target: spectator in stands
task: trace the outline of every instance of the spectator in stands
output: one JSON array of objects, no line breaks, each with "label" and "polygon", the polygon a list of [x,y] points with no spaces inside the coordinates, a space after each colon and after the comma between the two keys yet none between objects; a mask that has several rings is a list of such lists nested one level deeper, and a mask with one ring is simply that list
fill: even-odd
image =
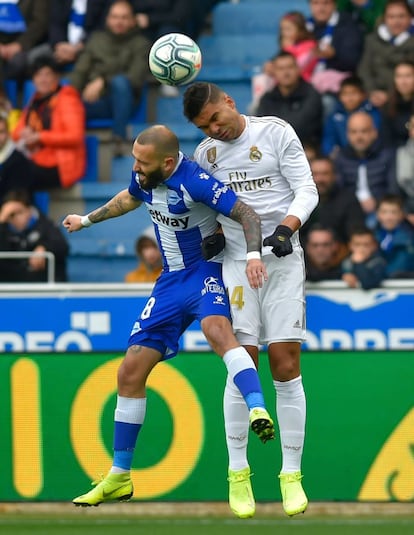
[{"label": "spectator in stands", "polygon": [[386,276],[386,262],[379,249],[379,245],[372,230],[365,227],[352,231],[349,244],[350,254],[342,263],[342,279],[350,288],[358,288],[369,289],[379,287]]},{"label": "spectator in stands", "polygon": [[393,84],[394,68],[400,61],[413,59],[414,55],[414,29],[412,25],[413,12],[406,0],[388,0],[385,7],[383,21],[378,28],[366,36],[363,55],[358,68],[358,72],[362,79],[371,101],[376,107],[382,107],[388,99],[388,93],[392,88]]},{"label": "spectator in stands", "polygon": [[414,112],[408,121],[406,126],[409,133],[409,137],[405,145],[397,149],[396,160],[396,178],[405,202],[405,206],[406,216],[409,222],[414,226]]},{"label": "spectator in stands", "polygon": [[155,235],[153,226],[151,224],[136,241],[135,246],[136,254],[139,262],[136,269],[126,274],[125,278],[125,282],[132,283],[140,283],[155,282],[161,273],[162,269],[162,258]]},{"label": "spectator in stands", "polygon": [[351,189],[345,189],[340,187],[337,180],[334,167],[332,160],[326,157],[317,157],[310,161],[312,173],[319,195],[319,201],[317,206],[306,223],[302,227],[300,231],[301,241],[306,244],[309,229],[318,223],[324,227],[329,228],[333,230],[338,241],[341,245],[342,253],[347,252],[346,247],[350,237],[352,229],[356,226],[363,226],[365,222],[365,215],[355,194]]},{"label": "spectator in stands", "polygon": [[349,189],[355,193],[366,215],[366,224],[371,227],[375,220],[375,212],[378,200],[387,193],[398,193],[395,170],[395,154],[393,150],[384,148],[379,138],[379,133],[371,116],[367,112],[354,112],[348,119],[347,132],[348,144],[339,150],[335,158],[336,170],[339,183],[342,188]]},{"label": "spectator in stands", "polygon": [[261,116],[275,115],[290,123],[295,130],[302,143],[313,142],[319,142],[322,128],[322,100],[318,92],[307,82],[302,78],[295,58],[291,53],[282,51],[274,58],[273,63],[274,76],[277,84],[273,89],[262,96],[259,102],[256,115]]},{"label": "spectator in stands", "polygon": [[[363,35],[357,23],[353,21],[350,14],[337,11],[336,0],[310,0],[311,16],[308,20],[308,29],[313,32],[318,42],[316,54],[318,62],[312,77],[312,83],[323,95],[336,94],[339,89],[339,85],[342,79],[355,72],[362,51],[363,41]],[[331,111],[332,99],[324,98],[327,113]]]},{"label": "spectator in stands", "polygon": [[326,280],[341,280],[342,275],[340,250],[334,231],[328,227],[324,227],[323,225],[315,224],[309,230],[304,248],[305,256],[306,280],[310,282],[318,282]]},{"label": "spectator in stands", "polygon": [[[31,203],[29,195],[23,190],[13,190],[6,195],[0,209],[0,251],[7,252],[27,252],[40,253],[48,251],[55,255],[55,282],[63,282],[67,281],[66,272],[66,261],[69,250],[68,243],[57,225],[36,209]],[[48,260],[40,254],[28,258],[0,259],[0,282],[47,282],[47,276]]]},{"label": "spectator in stands", "polygon": [[149,73],[148,58],[150,43],[141,33],[136,23],[131,4],[125,0],[115,0],[108,12],[105,30],[93,32],[82,53],[76,62],[73,70],[68,76],[69,80],[81,93],[86,107],[86,119],[113,118],[113,137],[115,156],[123,153],[126,141],[130,151],[130,144],[127,138],[127,126],[133,112],[139,102],[141,91]]},{"label": "spectator in stands", "polygon": [[381,18],[384,12],[385,5],[388,0],[337,0],[338,11],[350,13],[352,17],[359,25],[364,34],[373,31]]},{"label": "spectator in stands", "polygon": [[193,0],[132,0],[135,15],[138,27],[151,43],[163,35],[169,33],[177,33],[192,34]]},{"label": "spectator in stands", "polygon": [[381,251],[387,263],[386,274],[388,278],[412,278],[414,275],[414,228],[405,218],[404,206],[402,197],[397,195],[386,195],[379,201],[376,213],[377,219],[377,223],[374,229],[376,237],[379,243]]},{"label": "spectator in stands", "polygon": [[11,102],[5,92],[0,89],[0,114],[6,116],[8,124],[9,131],[11,131],[16,125],[21,113],[21,110],[17,108],[14,108]]},{"label": "spectator in stands", "polygon": [[51,57],[38,57],[32,65],[32,79],[35,89],[34,94],[24,109],[14,130],[12,136],[18,147],[33,161],[34,175],[33,189],[38,190],[48,190],[58,188],[68,188],[81,179],[85,171],[86,165],[85,130],[85,112],[79,93],[73,87],[60,85],[59,68]]},{"label": "spectator in stands", "polygon": [[414,55],[412,61],[406,60],[400,62],[395,66],[393,87],[389,93],[388,99],[381,111],[384,118],[382,135],[384,142],[387,146],[396,147],[404,145],[408,138],[408,131],[406,127],[412,113],[414,113]]},{"label": "spectator in stands", "polygon": [[47,26],[49,14],[49,0],[11,0],[7,2],[1,2],[0,17],[0,88],[3,88],[5,78],[12,78],[21,81],[27,77],[28,66],[34,58],[35,50],[31,50],[37,45],[44,42],[47,38]]},{"label": "spectator in stands", "polygon": [[8,123],[8,116],[0,111],[0,204],[9,191],[19,189],[27,190],[31,196],[33,177],[32,162],[16,149],[16,145],[10,137]]},{"label": "spectator in stands", "polygon": [[356,111],[364,111],[371,115],[377,128],[381,126],[381,116],[380,112],[368,99],[361,80],[358,76],[353,75],[341,81],[336,107],[333,111],[324,121],[322,140],[322,153],[327,156],[333,156],[339,147],[344,147],[347,143],[347,122],[350,115]]},{"label": "spectator in stands", "polygon": [[51,0],[48,36],[48,42],[38,48],[42,55],[52,55],[57,64],[65,70],[70,69],[82,51],[88,38],[93,31],[103,28],[108,9],[113,0],[85,0],[80,2],[77,0]]},{"label": "spectator in stands", "polygon": [[[318,60],[315,55],[315,51],[317,44],[315,39],[311,32],[306,28],[306,20],[303,14],[296,11],[286,13],[280,20],[279,25],[279,52],[283,51],[291,53],[296,59],[302,78],[309,83],[312,74]],[[272,90],[277,83],[273,74],[273,63],[274,57],[263,65],[262,72],[252,76],[252,81],[253,101],[250,107],[252,112],[257,109],[258,102],[265,92]]]}]

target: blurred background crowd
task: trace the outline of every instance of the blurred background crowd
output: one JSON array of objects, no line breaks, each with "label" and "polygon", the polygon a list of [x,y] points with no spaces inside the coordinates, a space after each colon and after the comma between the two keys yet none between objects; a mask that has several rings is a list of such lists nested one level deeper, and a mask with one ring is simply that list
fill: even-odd
[{"label": "blurred background crowd", "polygon": [[[182,149],[189,157],[201,138],[197,129],[182,117],[182,88],[160,86],[148,70],[148,52],[155,39],[168,32],[186,33],[198,42],[204,57],[199,79],[215,82],[233,97],[241,113],[278,116],[292,124],[305,148],[320,196],[319,205],[301,231],[309,282],[341,280],[350,287],[375,288],[385,279],[414,278],[414,4],[406,0],[242,0],[231,2],[208,0],[8,0],[0,2],[0,281],[47,281],[47,259],[41,253],[48,250],[56,256],[56,281],[138,281],[149,271],[148,283],[154,279],[153,268],[143,261],[144,245],[153,245],[146,217],[139,222],[109,234],[109,226],[102,225],[102,235],[72,238],[60,233],[61,217],[70,212],[84,213],[90,204],[95,207],[130,179],[131,143],[140,127],[157,121],[167,124],[178,134]],[[1,258],[2,251],[34,251],[40,255],[34,259]],[[101,267],[107,258],[119,257],[119,269]],[[91,270],[74,267],[88,258]],[[158,256],[154,271],[159,272]]]}]

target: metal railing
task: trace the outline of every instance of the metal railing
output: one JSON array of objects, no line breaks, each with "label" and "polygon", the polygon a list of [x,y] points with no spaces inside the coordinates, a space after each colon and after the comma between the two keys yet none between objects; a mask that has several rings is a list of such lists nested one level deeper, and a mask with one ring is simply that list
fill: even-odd
[{"label": "metal railing", "polygon": [[0,259],[9,259],[30,258],[33,256],[41,256],[47,258],[47,283],[55,283],[55,256],[52,252],[48,251],[31,252],[5,251],[0,251]]}]

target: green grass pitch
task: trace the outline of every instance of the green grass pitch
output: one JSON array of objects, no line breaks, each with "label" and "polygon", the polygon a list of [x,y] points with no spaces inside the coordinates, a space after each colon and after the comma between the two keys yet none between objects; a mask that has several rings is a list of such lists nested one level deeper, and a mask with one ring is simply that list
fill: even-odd
[{"label": "green grass pitch", "polygon": [[254,533],[278,535],[345,535],[412,535],[414,531],[414,517],[358,517],[303,517],[291,519],[273,518],[258,518],[243,520],[228,518],[166,518],[112,517],[94,515],[90,516],[81,514],[79,516],[39,515],[32,516],[0,514],[0,534],[9,535],[162,535],[246,535]]}]

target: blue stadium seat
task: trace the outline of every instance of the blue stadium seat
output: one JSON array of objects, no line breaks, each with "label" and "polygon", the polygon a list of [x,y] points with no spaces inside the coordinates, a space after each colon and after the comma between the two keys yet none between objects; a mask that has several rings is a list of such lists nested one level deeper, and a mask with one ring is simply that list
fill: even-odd
[{"label": "blue stadium seat", "polygon": [[87,134],[85,140],[86,143],[87,161],[85,174],[81,180],[85,181],[96,182],[98,179],[98,170],[99,140],[97,136],[89,134]]},{"label": "blue stadium seat", "polygon": [[124,282],[124,278],[127,272],[131,271],[136,267],[137,261],[135,257],[114,258],[106,257],[69,256],[67,264],[68,281],[74,283],[109,283]]},{"label": "blue stadium seat", "polygon": [[240,113],[247,114],[249,113],[249,106],[252,101],[252,89],[250,81],[241,81],[239,82],[224,82],[220,83],[220,87],[234,99],[238,110]]},{"label": "blue stadium seat", "polygon": [[[148,95],[148,87],[146,83],[142,89],[140,101],[139,102],[131,117],[131,122],[139,123],[143,123],[147,121]],[[86,125],[88,129],[102,129],[111,128],[113,123],[112,118],[103,118],[101,119],[91,119],[87,120]]]},{"label": "blue stadium seat", "polygon": [[132,167],[134,163],[134,158],[131,156],[123,156],[121,157],[113,158],[111,162],[111,180],[117,182],[123,181],[121,182],[127,183],[131,179],[131,175]]},{"label": "blue stadium seat", "polygon": [[[216,35],[232,35],[244,34],[247,41],[250,34],[271,33],[277,33],[280,18],[289,11],[296,10],[304,10],[304,1],[292,0],[288,2],[264,0],[257,4],[253,2],[234,3],[230,2],[220,2],[216,4],[212,11],[212,32]],[[256,44],[253,39],[249,45],[256,48]],[[304,13],[309,14],[309,6]]]},{"label": "blue stadium seat", "polygon": [[6,79],[4,84],[6,96],[14,108],[18,108],[17,98],[18,100],[18,90],[17,81],[13,79]]},{"label": "blue stadium seat", "polygon": [[275,52],[277,48],[277,36],[275,32],[270,33],[253,35],[247,37],[241,34],[237,35],[204,35],[200,37],[198,41],[203,55],[203,64],[199,76],[199,80],[207,80],[218,83],[224,81],[229,82],[231,81],[250,80],[253,73],[262,67],[263,63],[269,59]]}]

